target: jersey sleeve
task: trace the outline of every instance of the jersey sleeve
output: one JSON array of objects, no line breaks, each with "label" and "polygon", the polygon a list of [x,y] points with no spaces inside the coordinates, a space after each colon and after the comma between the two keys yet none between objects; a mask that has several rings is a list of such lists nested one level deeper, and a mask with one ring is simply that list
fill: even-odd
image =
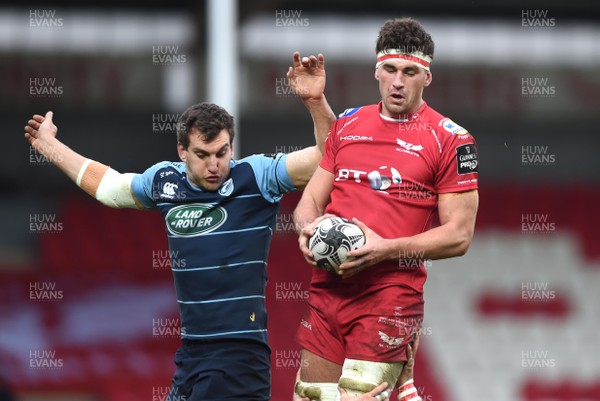
[{"label": "jersey sleeve", "polygon": [[465,130],[459,134],[445,135],[442,147],[440,158],[439,168],[435,176],[435,186],[437,193],[443,193],[464,192],[478,188],[478,170],[479,164],[477,147],[476,142],[472,135]]},{"label": "jersey sleeve", "polygon": [[287,154],[280,153],[275,155],[253,155],[245,158],[239,161],[249,163],[253,170],[255,175],[257,184],[264,198],[268,201],[273,203],[279,201],[284,194],[296,189],[287,171],[286,164]]},{"label": "jersey sleeve", "polygon": [[324,153],[322,157],[321,161],[319,165],[324,169],[333,174],[335,174],[335,156],[337,152],[338,145],[338,141],[337,134],[331,134],[333,133],[337,133],[337,128],[339,120],[338,118],[332,125],[329,133],[324,145]]},{"label": "jersey sleeve", "polygon": [[167,167],[171,162],[160,162],[150,167],[143,173],[134,175],[131,185],[131,191],[140,203],[147,209],[156,209],[156,204],[152,196],[153,186],[157,171],[162,168]]}]

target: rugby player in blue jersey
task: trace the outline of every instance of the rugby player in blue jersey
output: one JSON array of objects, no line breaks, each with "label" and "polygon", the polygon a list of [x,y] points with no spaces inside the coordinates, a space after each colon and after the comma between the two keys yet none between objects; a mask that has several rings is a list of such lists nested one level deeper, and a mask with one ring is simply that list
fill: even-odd
[{"label": "rugby player in blue jersey", "polygon": [[266,266],[271,237],[275,226],[279,202],[283,194],[305,186],[320,162],[326,135],[335,117],[323,95],[325,83],[324,59],[322,55],[301,58],[297,51],[287,75],[294,91],[306,104],[315,122],[316,145],[287,154],[249,156],[240,160],[233,159],[234,118],[218,105],[203,103],[191,106],[180,117],[177,131],[179,162],[159,162],[141,174],[122,174],[103,164],[86,158],[67,147],[56,138],[57,130],[50,111],[44,116],[34,115],[25,128],[25,136],[33,148],[48,158],[83,190],[107,206],[145,210],[159,209],[165,220],[170,252],[187,261],[184,268],[172,268],[182,325],[182,345],[174,357],[177,368],[172,384],[171,394],[187,401],[226,400],[270,400],[270,351],[267,341],[267,318],[265,305]]}]

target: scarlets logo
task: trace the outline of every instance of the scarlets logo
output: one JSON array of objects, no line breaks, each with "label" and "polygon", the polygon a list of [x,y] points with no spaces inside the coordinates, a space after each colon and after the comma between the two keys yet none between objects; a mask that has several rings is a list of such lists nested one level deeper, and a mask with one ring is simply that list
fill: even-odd
[{"label": "scarlets logo", "polygon": [[388,335],[385,333],[381,331],[378,332],[380,338],[382,341],[382,343],[380,343],[380,347],[392,349],[399,348],[400,345],[404,339],[403,337],[395,337]]},{"label": "scarlets logo", "polygon": [[409,143],[401,139],[397,138],[396,142],[400,146],[396,148],[396,150],[397,151],[403,152],[420,158],[420,154],[418,152],[422,151],[424,148],[421,144],[417,145]]},{"label": "scarlets logo", "polygon": [[398,138],[397,139],[397,144],[403,148],[410,151],[419,151],[423,150],[423,146],[421,145],[415,145],[404,141]]}]

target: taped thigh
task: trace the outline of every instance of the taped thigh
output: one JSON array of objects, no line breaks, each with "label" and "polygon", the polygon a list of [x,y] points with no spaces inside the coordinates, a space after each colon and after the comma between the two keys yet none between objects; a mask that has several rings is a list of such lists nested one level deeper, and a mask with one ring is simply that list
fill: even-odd
[{"label": "taped thigh", "polygon": [[352,359],[347,358],[343,364],[342,373],[339,382],[339,386],[345,389],[350,396],[357,396],[368,392],[372,390],[380,384],[386,381],[390,389],[394,387],[404,365],[403,362],[392,363],[376,362]]},{"label": "taped thigh", "polygon": [[304,382],[300,380],[296,383],[295,390],[296,394],[308,398],[312,401],[339,401],[340,397],[337,383],[313,382]]}]

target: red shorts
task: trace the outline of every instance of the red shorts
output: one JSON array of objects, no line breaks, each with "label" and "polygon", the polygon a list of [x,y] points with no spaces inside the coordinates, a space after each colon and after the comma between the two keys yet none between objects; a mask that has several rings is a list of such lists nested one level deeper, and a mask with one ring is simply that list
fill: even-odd
[{"label": "red shorts", "polygon": [[329,287],[318,283],[310,287],[309,308],[301,322],[297,335],[297,340],[302,347],[315,354],[335,363],[342,365],[345,358],[383,362],[397,362],[406,361],[406,345],[411,342],[414,336],[419,330],[423,322],[424,306],[423,294],[412,289],[398,284],[385,284],[375,285],[351,284],[341,287]]}]

